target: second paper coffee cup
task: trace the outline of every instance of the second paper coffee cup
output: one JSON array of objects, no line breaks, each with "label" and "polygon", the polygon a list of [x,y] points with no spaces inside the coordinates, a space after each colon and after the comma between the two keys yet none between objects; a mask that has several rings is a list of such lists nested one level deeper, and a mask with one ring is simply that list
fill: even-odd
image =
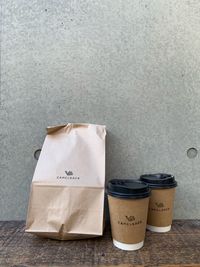
[{"label": "second paper coffee cup", "polygon": [[135,250],[139,249],[143,246],[144,242],[146,225],[148,208],[149,199],[150,191],[149,187],[146,183],[129,179],[124,180],[122,179],[113,179],[108,182],[107,189],[110,216],[112,236],[113,240],[113,244],[117,247],[124,250]]},{"label": "second paper coffee cup", "polygon": [[140,180],[147,183],[151,189],[151,195],[149,205],[149,209],[147,223],[147,229],[156,232],[166,232],[170,231],[172,222],[173,214],[173,208],[175,192],[175,187],[177,186],[177,182],[175,180],[174,176],[169,174],[160,173],[158,174],[147,174],[140,176]]}]

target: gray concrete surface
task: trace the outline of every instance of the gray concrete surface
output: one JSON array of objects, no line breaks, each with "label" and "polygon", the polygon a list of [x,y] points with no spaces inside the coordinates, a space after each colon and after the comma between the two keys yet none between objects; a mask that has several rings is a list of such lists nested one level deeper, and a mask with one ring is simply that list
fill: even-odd
[{"label": "gray concrete surface", "polygon": [[187,150],[191,147],[200,150],[200,36],[200,0],[194,0],[122,0],[86,0],[78,1],[51,0],[1,0],[1,75],[0,140],[0,220],[25,219],[30,184],[36,163],[33,155],[35,150],[41,147],[44,139],[46,126],[69,122],[89,122],[107,125],[108,134],[107,143],[107,179],[118,177],[132,177],[148,172],[166,172],[173,173],[178,181],[175,209],[175,218],[200,218],[200,161],[199,152],[195,158],[187,157]]}]

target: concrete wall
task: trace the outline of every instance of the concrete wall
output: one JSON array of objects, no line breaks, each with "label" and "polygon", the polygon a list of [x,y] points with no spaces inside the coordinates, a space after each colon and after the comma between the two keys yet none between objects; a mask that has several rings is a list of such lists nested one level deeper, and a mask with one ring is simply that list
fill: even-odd
[{"label": "concrete wall", "polygon": [[[200,146],[199,140],[200,118],[200,0],[115,0],[86,0],[78,1],[51,0],[2,0],[1,21],[1,89],[0,128],[0,220],[25,219],[30,184],[35,166],[34,151],[41,147],[44,139],[46,126],[70,122],[89,122],[107,125],[108,132],[107,147],[107,178],[137,176],[146,172],[166,172],[173,173],[178,181],[175,211],[175,218],[200,218],[200,159],[198,153]],[[197,155],[191,158],[196,151],[189,151],[189,158],[186,151],[192,147],[197,148]]]}]

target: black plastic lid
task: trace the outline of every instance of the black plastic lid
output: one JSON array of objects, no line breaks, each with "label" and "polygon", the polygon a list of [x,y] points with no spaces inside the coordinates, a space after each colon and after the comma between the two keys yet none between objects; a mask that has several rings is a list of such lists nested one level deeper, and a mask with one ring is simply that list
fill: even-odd
[{"label": "black plastic lid", "polygon": [[141,181],[130,179],[113,179],[109,181],[107,185],[107,194],[115,197],[127,199],[134,199],[145,198],[149,196],[150,194],[150,190],[149,185]]},{"label": "black plastic lid", "polygon": [[162,189],[172,188],[177,186],[177,182],[175,181],[175,177],[173,175],[169,174],[162,173],[159,173],[155,174],[145,174],[140,176],[140,180],[148,184],[150,188],[164,188]]}]

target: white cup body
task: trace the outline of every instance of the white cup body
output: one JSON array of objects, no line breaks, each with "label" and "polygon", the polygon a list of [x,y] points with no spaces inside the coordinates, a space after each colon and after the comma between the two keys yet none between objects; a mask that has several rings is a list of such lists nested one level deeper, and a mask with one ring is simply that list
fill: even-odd
[{"label": "white cup body", "polygon": [[151,231],[153,232],[162,233],[169,232],[171,229],[171,225],[163,227],[154,226],[150,225],[147,224],[146,228]]},{"label": "white cup body", "polygon": [[136,244],[126,244],[113,239],[113,242],[114,246],[122,250],[131,251],[137,250],[143,247],[144,243],[144,241],[140,242]]}]

